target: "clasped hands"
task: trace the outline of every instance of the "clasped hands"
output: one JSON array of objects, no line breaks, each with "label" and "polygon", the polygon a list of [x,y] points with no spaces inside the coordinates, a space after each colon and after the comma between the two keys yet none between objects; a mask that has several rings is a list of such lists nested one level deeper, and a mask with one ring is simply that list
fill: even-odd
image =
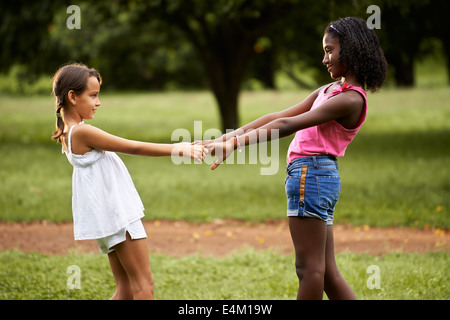
[{"label": "clasped hands", "polygon": [[178,143],[174,145],[173,153],[172,154],[180,157],[184,157],[193,159],[197,162],[203,162],[207,154],[209,154],[217,156],[217,160],[212,164],[211,169],[212,170],[216,169],[232,152],[235,149],[234,138],[224,141],[223,137],[214,140],[196,141],[189,143]]},{"label": "clasped hands", "polygon": [[211,170],[215,170],[223,161],[228,158],[230,154],[236,149],[235,142],[235,137],[232,138],[225,141],[223,137],[220,137],[214,140],[195,141],[191,144],[195,147],[205,148],[207,153],[217,156],[217,160],[210,166]]}]

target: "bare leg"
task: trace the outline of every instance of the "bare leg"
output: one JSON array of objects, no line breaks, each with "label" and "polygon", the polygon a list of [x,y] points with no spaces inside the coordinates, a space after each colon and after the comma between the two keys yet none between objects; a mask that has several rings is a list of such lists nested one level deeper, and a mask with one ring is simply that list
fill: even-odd
[{"label": "bare leg", "polygon": [[[135,300],[154,299],[154,283],[149,261],[147,244],[146,239],[142,239],[132,240],[127,232],[127,240],[115,246],[115,252],[122,268],[125,273],[129,283],[129,287],[132,293],[132,298]],[[116,270],[121,281],[125,277],[121,274],[120,270]]]},{"label": "bare leg", "polygon": [[130,285],[128,277],[119,260],[115,251],[113,251],[108,254],[108,256],[112,272],[114,276],[116,284],[116,291],[110,300],[132,300],[133,296]]},{"label": "bare leg", "polygon": [[329,299],[338,300],[336,299],[347,300],[356,300],[356,296],[350,286],[342,276],[339,271],[335,260],[334,245],[333,227],[328,225],[327,229],[326,252],[326,260],[325,279],[324,288],[327,295]]},{"label": "bare leg", "polygon": [[325,252],[327,232],[326,222],[313,218],[289,217],[289,224],[291,235],[295,249],[296,259],[295,263],[297,275],[299,279],[299,286],[297,299],[301,300],[306,299],[323,299],[325,266]]}]

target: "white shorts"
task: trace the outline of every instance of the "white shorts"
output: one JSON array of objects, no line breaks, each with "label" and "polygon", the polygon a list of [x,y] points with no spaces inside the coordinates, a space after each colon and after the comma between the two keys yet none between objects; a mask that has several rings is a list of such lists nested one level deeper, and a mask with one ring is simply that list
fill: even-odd
[{"label": "white shorts", "polygon": [[110,252],[114,251],[114,246],[126,240],[126,233],[128,232],[132,240],[133,239],[142,239],[147,237],[147,235],[141,219],[139,219],[129,224],[126,228],[125,228],[112,235],[102,238],[96,239],[101,253],[106,254],[110,253]]}]

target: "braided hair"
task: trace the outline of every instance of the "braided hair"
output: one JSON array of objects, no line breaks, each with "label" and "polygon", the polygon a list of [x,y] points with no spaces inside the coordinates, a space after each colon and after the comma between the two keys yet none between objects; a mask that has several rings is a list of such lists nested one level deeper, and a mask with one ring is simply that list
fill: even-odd
[{"label": "braided hair", "polygon": [[56,129],[51,138],[61,143],[61,137],[64,132],[65,125],[61,113],[65,105],[65,96],[72,90],[78,95],[82,94],[87,89],[87,79],[92,76],[97,78],[100,84],[102,82],[100,74],[97,70],[88,67],[82,64],[75,64],[77,63],[63,66],[56,72],[53,78],[53,87],[52,92],[56,99]]},{"label": "braided hair", "polygon": [[384,83],[387,75],[387,63],[377,37],[373,30],[368,28],[366,22],[360,18],[352,17],[346,17],[330,23],[325,30],[325,33],[329,33],[334,37],[338,37],[340,42],[340,51],[339,62],[345,65],[348,69],[354,73],[358,81],[373,93],[379,90]]}]

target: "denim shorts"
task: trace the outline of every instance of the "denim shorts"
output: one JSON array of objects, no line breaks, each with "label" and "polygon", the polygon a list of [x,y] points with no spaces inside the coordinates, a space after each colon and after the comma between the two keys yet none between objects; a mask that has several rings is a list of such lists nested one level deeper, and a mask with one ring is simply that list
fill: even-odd
[{"label": "denim shorts", "polygon": [[320,155],[294,159],[291,163],[286,166],[287,176],[285,182],[285,189],[287,197],[287,216],[308,217],[316,218],[325,221],[328,225],[332,225],[335,206],[339,197],[340,191],[340,179],[338,171],[338,163],[336,157],[329,155]]}]

